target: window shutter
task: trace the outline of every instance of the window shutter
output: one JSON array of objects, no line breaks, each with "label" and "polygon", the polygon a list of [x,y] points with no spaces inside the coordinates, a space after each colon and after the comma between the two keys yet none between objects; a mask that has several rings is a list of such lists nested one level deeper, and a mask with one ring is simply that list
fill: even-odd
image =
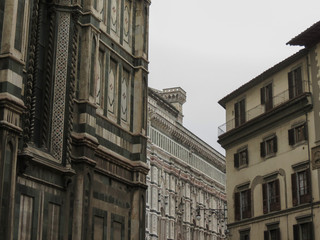
[{"label": "window shutter", "polygon": [[236,192],[235,195],[235,219],[236,221],[240,220],[240,192]]},{"label": "window shutter", "polygon": [[264,141],[260,143],[260,155],[261,157],[265,157],[265,142]]},{"label": "window shutter", "polygon": [[251,218],[251,189],[248,189],[247,192],[247,201],[248,207],[246,215],[247,218]]},{"label": "window shutter", "polygon": [[295,74],[296,93],[299,95],[302,94],[303,90],[302,92],[303,88],[302,90],[302,76],[301,67],[300,67],[296,69]]},{"label": "window shutter", "polygon": [[274,211],[275,210],[281,210],[280,199],[280,188],[279,179],[276,179],[275,181],[276,199],[276,203]]},{"label": "window shutter", "polygon": [[293,98],[294,96],[293,81],[293,73],[292,71],[288,73],[288,79],[289,95],[289,99]]},{"label": "window shutter", "polygon": [[235,103],[234,107],[235,115],[235,127],[238,127],[239,125],[239,103],[237,103],[239,102]]},{"label": "window shutter", "polygon": [[313,222],[309,222],[308,225],[309,233],[310,235],[310,239],[313,239],[313,234],[314,236],[313,230],[314,232]]},{"label": "window shutter", "polygon": [[277,136],[274,136],[273,140],[274,146],[274,152],[275,154],[278,150],[277,143]]},{"label": "window shutter", "polygon": [[308,140],[308,133],[307,129],[307,125],[305,122],[303,130],[304,138],[306,140]]},{"label": "window shutter", "polygon": [[305,203],[307,203],[311,202],[311,197],[312,199],[311,192],[311,182],[310,169],[306,169],[306,179],[307,189],[307,193],[305,197]]},{"label": "window shutter", "polygon": [[268,231],[264,231],[264,240],[269,240],[269,232]]},{"label": "window shutter", "polygon": [[264,214],[268,213],[268,209],[267,196],[267,184],[265,183],[263,184],[262,185],[263,201],[263,212]]},{"label": "window shutter", "polygon": [[245,105],[245,101],[244,99],[240,101],[240,112],[241,124],[245,123],[246,122],[246,118]]},{"label": "window shutter", "polygon": [[234,166],[235,168],[239,168],[239,155],[240,154],[236,153],[234,155]]},{"label": "window shutter", "polygon": [[246,163],[248,166],[248,149],[245,149],[246,155]]},{"label": "window shutter", "polygon": [[292,240],[299,240],[299,234],[300,236],[299,231],[299,225],[297,224],[295,225],[293,225],[293,231],[294,239]]},{"label": "window shutter", "polygon": [[297,188],[297,175],[298,174],[295,173],[291,174],[292,190],[292,202],[293,206],[297,206],[298,204]]},{"label": "window shutter", "polygon": [[260,89],[261,94],[260,98],[261,96],[261,104],[265,104],[265,87],[264,87]]},{"label": "window shutter", "polygon": [[275,228],[276,234],[276,240],[281,240],[280,229],[281,228],[277,228],[276,230]]},{"label": "window shutter", "polygon": [[295,144],[294,137],[294,129],[293,128],[288,130],[288,135],[289,145],[291,145],[291,146]]}]

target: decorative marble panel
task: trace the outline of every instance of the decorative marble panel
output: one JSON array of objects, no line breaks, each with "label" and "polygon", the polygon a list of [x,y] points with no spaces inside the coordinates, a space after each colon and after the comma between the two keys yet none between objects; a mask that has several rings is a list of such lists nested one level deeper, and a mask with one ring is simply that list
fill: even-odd
[{"label": "decorative marble panel", "polygon": [[61,161],[63,152],[64,129],[65,117],[66,88],[67,73],[68,53],[69,38],[70,18],[70,13],[61,12],[58,16],[58,24],[57,47],[55,73],[54,89],[53,106],[52,126],[51,139],[52,137],[51,146],[51,150],[53,155],[57,160]]}]

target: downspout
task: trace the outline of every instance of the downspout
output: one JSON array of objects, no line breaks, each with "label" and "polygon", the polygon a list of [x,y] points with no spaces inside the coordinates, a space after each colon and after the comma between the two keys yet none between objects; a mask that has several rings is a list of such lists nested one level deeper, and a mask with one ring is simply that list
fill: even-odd
[{"label": "downspout", "polygon": [[[314,225],[314,217],[313,194],[313,190],[312,185],[313,187],[312,180],[312,168],[311,157],[310,148],[309,133],[307,134],[308,154],[309,165],[310,177],[310,185],[311,203],[311,220],[313,229],[312,232],[312,240],[316,239],[315,238],[314,231],[315,226]],[[311,86],[310,79],[310,73],[309,66],[310,68],[309,59],[309,53],[306,57],[307,65],[307,69],[308,87],[309,93],[311,93],[311,91],[310,84]],[[308,114],[306,111],[305,115],[307,127],[307,131],[309,132]]]}]

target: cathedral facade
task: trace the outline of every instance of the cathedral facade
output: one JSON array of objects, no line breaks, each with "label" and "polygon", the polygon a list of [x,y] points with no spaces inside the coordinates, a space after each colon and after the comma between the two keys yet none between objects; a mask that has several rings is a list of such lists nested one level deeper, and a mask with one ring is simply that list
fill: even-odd
[{"label": "cathedral facade", "polygon": [[141,240],[145,238],[146,176],[148,172],[148,166],[146,162],[147,132],[148,44],[148,19],[150,2],[146,0],[0,0],[0,7],[0,236],[4,239],[88,239]]},{"label": "cathedral facade", "polygon": [[146,239],[151,240],[174,240],[217,240],[226,238],[226,224],[225,159],[222,155],[183,126],[183,104],[186,100],[186,92],[179,87],[165,89],[161,91],[149,88],[148,107],[148,137],[147,160],[150,170],[146,180],[148,185],[146,225]]}]

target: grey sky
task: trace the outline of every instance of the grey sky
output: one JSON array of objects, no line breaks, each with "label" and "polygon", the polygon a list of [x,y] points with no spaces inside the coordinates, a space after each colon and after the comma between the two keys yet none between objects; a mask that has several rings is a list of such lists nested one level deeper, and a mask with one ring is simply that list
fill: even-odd
[{"label": "grey sky", "polygon": [[301,48],[285,45],[289,40],[316,22],[320,20],[320,1],[274,0],[263,1],[259,0],[226,0],[222,1],[210,0],[153,0],[150,9],[150,38],[149,55],[150,63],[149,86],[158,89],[180,86],[187,92],[187,101],[184,105],[184,126],[224,155],[224,151],[217,142],[217,128],[225,122],[225,111],[217,102],[223,97],[243,84],[299,50]]}]

